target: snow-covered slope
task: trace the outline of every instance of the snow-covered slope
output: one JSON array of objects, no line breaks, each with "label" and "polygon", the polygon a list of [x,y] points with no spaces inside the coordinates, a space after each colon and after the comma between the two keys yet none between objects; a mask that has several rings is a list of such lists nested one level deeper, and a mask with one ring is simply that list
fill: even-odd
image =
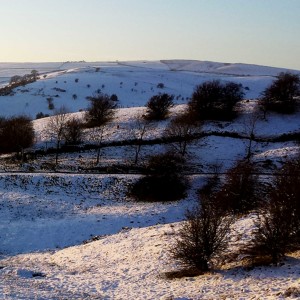
[{"label": "snow-covered slope", "polygon": [[[76,173],[81,168],[95,165],[95,150],[77,153],[64,153],[59,156],[59,166],[62,171],[71,170],[75,173],[51,173],[42,168],[55,160],[51,155],[20,165],[9,161],[0,167],[0,270],[0,299],[181,299],[287,299],[300,285],[300,253],[295,253],[287,258],[281,266],[245,270],[239,260],[228,262],[222,269],[194,278],[166,279],[165,273],[179,268],[169,256],[168,247],[173,242],[187,207],[191,208],[197,200],[196,190],[205,182],[205,176],[192,174],[188,178],[191,187],[185,199],[171,203],[136,203],[126,195],[127,188],[139,175],[108,175]],[[25,113],[33,117],[39,112],[49,113],[47,98],[52,97],[56,108],[65,105],[77,118],[82,118],[84,113],[79,111],[88,105],[86,98],[99,89],[105,93],[118,95],[122,108],[117,110],[114,120],[109,124],[104,141],[118,141],[132,138],[131,131],[137,117],[145,112],[144,104],[153,95],[161,92],[174,93],[177,105],[171,109],[171,117],[183,111],[195,85],[210,79],[232,80],[250,88],[245,97],[255,99],[281,69],[240,64],[229,64],[193,61],[170,60],[150,62],[146,61],[98,63],[75,62],[40,64],[0,64],[0,84],[14,74],[23,75],[35,68],[46,76],[34,83],[17,89],[13,96],[0,97],[1,115],[13,115]],[[240,102],[241,115],[233,122],[206,122],[202,129],[206,132],[222,133],[226,132],[225,136],[209,135],[192,143],[188,149],[188,160],[191,166],[197,166],[197,171],[209,171],[210,164],[220,163],[225,170],[232,166],[236,160],[244,158],[247,152],[251,113],[256,104],[256,100]],[[294,157],[299,151],[299,145],[292,140],[284,142],[254,142],[252,146],[252,159],[257,162],[271,161],[276,169],[287,158]],[[270,114],[266,120],[256,120],[254,137],[270,138],[299,131],[299,112],[289,116]],[[130,147],[103,148],[100,166],[109,166],[113,163],[126,164],[134,158],[134,150]],[[239,220],[234,226],[231,247],[235,249],[248,238],[252,225],[251,215]],[[42,149],[52,146],[51,141],[43,134],[48,118],[33,121],[36,134],[37,148]],[[169,120],[165,120],[150,128],[145,138],[149,139],[161,136]],[[150,145],[142,148],[141,161],[151,154],[167,150],[167,145]],[[89,131],[85,130],[85,141],[89,142]],[[32,170],[36,172],[24,174],[19,170]],[[157,83],[164,83],[164,89],[157,88]],[[246,138],[236,138],[233,134],[238,134]]]},{"label": "snow-covered slope", "polygon": [[[179,269],[170,259],[168,249],[174,238],[179,224],[175,224],[161,225],[139,229],[125,230],[115,235],[103,237],[98,241],[79,246],[68,248],[61,251],[20,255],[2,260],[0,274],[0,292],[3,299],[137,299],[141,300],[148,299],[182,299],[268,299],[299,299],[296,293],[300,285],[300,268],[299,259],[300,253],[289,258],[279,267],[263,267],[251,270],[244,269],[240,267],[232,268],[225,267],[221,270],[196,277],[186,277],[179,279],[167,279],[165,273]],[[241,219],[238,225],[238,234],[231,246],[234,247],[251,226],[248,219]],[[288,295],[297,296],[289,298]],[[238,261],[235,265],[239,265]]]},{"label": "snow-covered slope", "polygon": [[[109,94],[116,94],[120,101],[120,107],[144,106],[150,97],[161,92],[173,94],[177,104],[186,103],[196,86],[204,81],[215,79],[238,82],[247,87],[246,94],[247,99],[257,98],[263,90],[274,78],[283,69],[242,64],[230,64],[210,62],[178,60],[167,60],[163,61],[102,62],[89,63],[83,62],[14,64],[0,63],[0,84],[6,82],[14,75],[24,75],[34,69],[40,72],[41,79],[24,87],[16,88],[14,95],[0,97],[1,116],[25,114],[35,118],[37,113],[52,114],[53,110],[49,110],[47,98],[53,98],[54,108],[66,107],[72,112],[86,109],[89,103],[86,98],[100,91]],[[158,87],[159,82],[165,84],[163,89]]]}]

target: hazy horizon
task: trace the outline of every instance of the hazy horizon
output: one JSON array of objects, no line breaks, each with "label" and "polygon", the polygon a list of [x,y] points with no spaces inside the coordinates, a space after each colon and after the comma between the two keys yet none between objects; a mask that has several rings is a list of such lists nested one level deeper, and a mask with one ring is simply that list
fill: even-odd
[{"label": "hazy horizon", "polygon": [[2,0],[1,5],[2,16],[0,23],[3,29],[0,61],[10,63],[83,61],[92,62],[137,61],[145,60],[150,61],[169,59],[182,59],[231,63],[244,63],[300,70],[299,54],[300,42],[297,37],[300,30],[300,21],[298,17],[300,9],[300,1],[292,0],[283,1],[275,0],[269,1],[253,0],[248,2],[240,0],[190,0],[186,2],[179,0],[150,1],[136,0],[90,0],[86,2],[79,0],[20,0],[16,2]]}]

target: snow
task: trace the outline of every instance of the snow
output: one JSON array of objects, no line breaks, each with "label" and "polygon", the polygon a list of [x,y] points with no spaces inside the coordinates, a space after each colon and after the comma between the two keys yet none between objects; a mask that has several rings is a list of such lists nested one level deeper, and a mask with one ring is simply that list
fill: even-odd
[{"label": "snow", "polygon": [[[185,216],[186,209],[194,206],[197,200],[196,190],[206,181],[205,175],[193,174],[188,175],[190,187],[187,197],[179,201],[168,203],[137,203],[128,197],[126,188],[141,175],[93,174],[77,173],[78,167],[94,167],[95,151],[86,151],[80,153],[60,154],[59,161],[61,173],[45,171],[42,165],[53,162],[54,156],[42,157],[37,161],[19,166],[3,162],[9,156],[1,156],[0,197],[0,299],[208,299],[288,299],[287,291],[300,288],[300,252],[288,255],[282,265],[246,269],[240,257],[226,261],[225,265],[204,275],[171,280],[166,278],[166,272],[179,270],[180,266],[170,258],[169,249]],[[224,81],[232,80],[247,86],[246,99],[240,105],[241,115],[233,122],[205,122],[202,128],[203,132],[239,134],[245,138],[212,134],[193,142],[188,148],[188,160],[190,165],[195,167],[195,173],[210,171],[211,164],[220,163],[224,172],[247,153],[249,130],[259,94],[282,69],[242,64],[230,64],[200,61],[169,60],[162,61],[34,63],[0,63],[0,84],[7,82],[12,75],[24,75],[34,69],[47,76],[30,85],[18,88],[13,96],[0,97],[1,115],[6,116],[24,113],[33,117],[39,112],[53,114],[48,110],[46,98],[53,97],[56,109],[63,105],[68,106],[72,116],[83,118],[88,102],[85,97],[90,96],[98,89],[106,93],[119,95],[121,109],[117,109],[115,118],[107,128],[103,141],[113,141],[133,138],[132,128],[137,116],[145,113],[145,103],[153,95],[161,92],[174,93],[177,105],[171,109],[171,118],[185,109],[187,101],[196,85],[206,80],[217,79]],[[258,138],[269,139],[284,134],[299,132],[299,112],[291,115],[268,114],[266,120],[256,119],[254,135]],[[253,142],[253,160],[259,162],[272,161],[278,169],[287,158],[295,157],[299,152],[299,145],[293,141],[275,142]],[[250,237],[253,216],[249,215],[239,219],[234,225],[228,257],[239,249]],[[102,150],[101,165],[109,166],[113,163],[127,163],[135,157],[131,147],[109,147]],[[47,138],[44,130],[49,118],[33,120],[37,142],[36,149],[50,147],[52,141]],[[160,137],[168,124],[168,119],[151,127],[145,138]],[[141,162],[151,154],[167,149],[163,144],[142,147]],[[164,83],[165,89],[156,88],[159,82]],[[85,136],[88,141],[90,132],[86,129]],[[79,97],[75,100],[71,99],[73,94]],[[22,172],[33,168],[35,172]],[[54,88],[65,89],[65,93]]]},{"label": "snow", "polygon": [[9,257],[1,261],[2,268],[0,272],[1,277],[0,290],[5,297],[17,299],[176,299],[285,299],[284,294],[288,288],[294,287],[299,288],[300,265],[296,257],[288,257],[281,267],[263,267],[251,270],[240,268],[225,268],[197,277],[186,277],[182,279],[166,279],[165,273],[177,269],[175,265],[171,263],[168,251],[171,239],[176,234],[179,223],[159,225],[122,231],[114,235],[103,237],[99,240],[83,245],[68,248],[54,252],[38,253]]},{"label": "snow", "polygon": [[[34,69],[40,72],[41,78],[37,81],[24,87],[15,88],[15,95],[0,96],[1,116],[7,116],[22,114],[35,118],[37,113],[51,114],[54,112],[48,109],[47,98],[53,98],[53,102],[56,109],[65,106],[72,112],[86,109],[90,102],[85,97],[90,97],[98,91],[109,94],[117,94],[120,107],[144,106],[151,96],[162,92],[174,95],[176,104],[187,103],[187,99],[191,96],[195,86],[205,81],[215,79],[223,81],[233,81],[239,83],[248,88],[245,92],[247,100],[257,98],[264,89],[283,69],[242,64],[228,64],[198,61],[166,60],[164,61],[103,62],[88,63],[84,62],[13,64],[0,63],[0,84],[8,81],[14,75],[24,75]],[[157,87],[160,82],[166,86],[162,89]],[[72,98],[75,93],[78,99]]]}]

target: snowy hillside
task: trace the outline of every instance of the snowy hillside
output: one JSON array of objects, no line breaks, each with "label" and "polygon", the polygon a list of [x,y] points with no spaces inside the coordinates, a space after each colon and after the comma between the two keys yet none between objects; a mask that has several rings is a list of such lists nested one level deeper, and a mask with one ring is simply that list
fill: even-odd
[{"label": "snowy hillside", "polygon": [[[198,201],[197,191],[206,181],[213,164],[218,164],[224,173],[238,161],[246,157],[249,145],[249,137],[258,96],[282,69],[242,64],[230,64],[196,61],[169,60],[151,62],[147,61],[94,63],[79,62],[28,64],[0,64],[0,85],[8,81],[11,76],[28,74],[35,68],[41,75],[41,79],[31,84],[16,89],[13,95],[0,97],[1,115],[7,116],[25,113],[35,119],[36,113],[52,114],[54,110],[49,110],[47,98],[52,98],[55,108],[66,106],[70,112],[69,117],[83,118],[88,102],[87,97],[98,91],[119,96],[121,108],[117,109],[113,120],[106,127],[103,141],[109,146],[103,148],[99,166],[106,170],[102,175],[95,168],[96,149],[92,147],[73,152],[59,153],[58,166],[54,167],[55,155],[46,151],[56,145],[45,132],[49,118],[44,118],[33,121],[36,145],[29,151],[38,151],[34,157],[23,163],[15,160],[9,155],[0,155],[0,299],[130,299],[161,299],[165,300],[214,299],[300,299],[300,251],[288,255],[281,265],[255,268],[245,268],[242,256],[232,256],[249,239],[253,224],[253,214],[240,217],[233,226],[230,247],[223,266],[201,276],[168,279],[167,272],[178,271],[180,267],[170,258],[169,250],[185,217],[186,208],[192,208]],[[132,140],[137,118],[145,113],[145,104],[150,97],[160,92],[174,94],[176,105],[171,110],[169,119],[151,124],[143,138],[148,141],[161,138],[171,119],[185,110],[187,101],[197,84],[212,79],[240,82],[245,88],[246,98],[238,104],[239,116],[232,122],[205,121],[201,128],[203,135],[189,144],[187,158],[189,170],[187,177],[189,188],[186,198],[179,201],[151,203],[135,201],[127,195],[128,187],[142,175],[118,171],[118,167],[132,165],[135,150],[130,143],[115,146],[111,143]],[[284,162],[299,155],[299,145],[292,135],[300,133],[299,111],[292,115],[268,114],[267,119],[255,119],[254,138],[251,148],[251,160],[261,168],[266,179],[281,168]],[[169,150],[172,145],[167,143],[150,143],[141,147],[140,160],[142,164],[148,156]],[[93,145],[91,129],[84,128],[83,147]],[[163,82],[163,89],[157,86]]]},{"label": "snowy hillside", "polygon": [[[121,107],[144,106],[151,96],[163,92],[175,95],[176,104],[186,103],[196,86],[206,80],[217,79],[224,81],[233,81],[241,84],[245,87],[246,99],[257,98],[265,87],[272,81],[277,74],[285,70],[277,68],[266,67],[243,64],[231,64],[197,61],[173,60],[163,61],[109,62],[101,62],[89,63],[83,62],[14,64],[0,63],[0,85],[8,82],[11,76],[27,74],[36,69],[40,74],[41,79],[36,82],[15,89],[13,95],[0,97],[1,115],[5,116],[23,114],[35,118],[37,113],[52,114],[54,110],[49,110],[47,98],[53,98],[54,108],[67,107],[71,113],[86,109],[89,103],[86,98],[100,91],[109,94],[115,94],[119,97]],[[163,84],[165,88],[158,88],[159,83]]]}]

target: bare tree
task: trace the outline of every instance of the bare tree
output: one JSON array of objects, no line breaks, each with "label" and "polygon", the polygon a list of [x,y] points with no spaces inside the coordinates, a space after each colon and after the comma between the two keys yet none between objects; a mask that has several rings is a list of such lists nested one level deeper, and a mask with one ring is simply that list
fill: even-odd
[{"label": "bare tree", "polygon": [[260,116],[258,111],[254,111],[250,114],[249,114],[245,117],[244,124],[244,129],[249,141],[247,146],[246,149],[246,159],[249,161],[252,155],[253,142],[254,142],[255,137],[257,129],[257,124],[260,119]]},{"label": "bare tree", "polygon": [[95,127],[91,129],[90,133],[90,137],[92,141],[96,144],[97,148],[96,165],[98,165],[100,161],[100,157],[102,156],[102,151],[103,139],[104,137],[107,133],[107,127],[104,123],[103,125],[99,127]]},{"label": "bare tree", "polygon": [[275,180],[274,186],[270,192],[269,200],[259,213],[255,223],[256,226],[252,240],[245,251],[248,254],[252,255],[254,259],[262,257],[269,257],[272,263],[277,263],[288,251],[300,250],[300,165],[300,161],[293,161],[288,163],[282,168],[281,173]]},{"label": "bare tree", "polygon": [[172,138],[173,142],[170,144],[173,149],[176,152],[184,156],[187,154],[187,150],[188,144],[190,144],[195,136],[195,134],[200,132],[201,128],[199,122],[195,123],[189,116],[188,114],[184,114],[175,118],[170,122],[165,131],[164,134],[167,138]]},{"label": "bare tree", "polygon": [[130,130],[130,135],[133,142],[132,146],[131,146],[134,150],[135,155],[134,158],[134,163],[137,164],[139,159],[140,154],[143,144],[144,139],[146,134],[149,130],[153,129],[155,125],[150,121],[145,119],[143,115],[138,115],[134,122],[132,124]]},{"label": "bare tree", "polygon": [[68,113],[67,109],[63,106],[58,110],[56,110],[54,115],[50,117],[48,123],[46,127],[46,134],[49,138],[55,142],[56,148],[55,164],[57,165],[58,164],[58,160],[59,150],[62,142],[64,138],[64,134],[68,120],[69,120],[67,113]]}]

